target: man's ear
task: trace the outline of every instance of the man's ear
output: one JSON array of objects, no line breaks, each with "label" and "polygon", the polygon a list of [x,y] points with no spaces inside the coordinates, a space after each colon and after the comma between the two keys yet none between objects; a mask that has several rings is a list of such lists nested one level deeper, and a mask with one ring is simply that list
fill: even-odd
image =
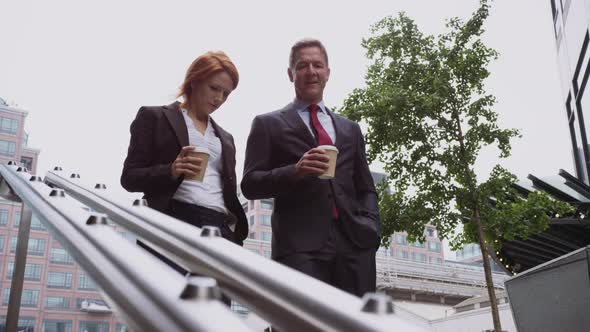
[{"label": "man's ear", "polygon": [[293,78],[293,71],[292,73],[291,68],[287,68],[288,75],[291,83],[292,82],[294,81]]}]

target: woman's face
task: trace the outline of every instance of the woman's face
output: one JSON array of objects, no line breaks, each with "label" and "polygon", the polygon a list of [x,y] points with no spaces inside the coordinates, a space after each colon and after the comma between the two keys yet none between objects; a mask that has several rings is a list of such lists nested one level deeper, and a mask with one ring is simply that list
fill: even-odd
[{"label": "woman's face", "polygon": [[199,114],[207,114],[208,115],[212,113],[222,105],[233,90],[233,82],[229,74],[224,71],[220,71],[197,83],[192,83],[192,91],[190,99],[191,108]]}]

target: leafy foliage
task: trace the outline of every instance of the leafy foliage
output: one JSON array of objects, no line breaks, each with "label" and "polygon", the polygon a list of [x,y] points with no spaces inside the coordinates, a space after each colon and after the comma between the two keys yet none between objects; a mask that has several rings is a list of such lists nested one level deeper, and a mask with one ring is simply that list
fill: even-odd
[{"label": "leafy foliage", "polygon": [[[466,23],[456,17],[447,22],[447,32],[435,37],[422,34],[412,19],[402,12],[396,17],[386,17],[372,27],[372,37],[363,40],[362,44],[372,62],[366,75],[366,87],[353,90],[339,112],[356,121],[364,121],[369,125],[366,137],[369,159],[383,161],[393,193],[389,193],[384,186],[380,186],[380,206],[383,223],[383,244],[388,245],[392,232],[406,230],[411,240],[422,239],[425,226],[430,223],[436,227],[441,237],[451,239],[455,249],[468,242],[477,242],[477,233],[472,222],[477,208],[487,243],[494,243],[498,239],[525,238],[546,228],[550,214],[572,211],[568,205],[553,200],[543,193],[532,193],[527,199],[520,197],[514,188],[516,177],[498,165],[485,182],[479,183],[473,167],[482,148],[491,145],[498,147],[500,157],[508,157],[510,153],[510,139],[520,136],[517,129],[501,129],[497,123],[498,115],[493,109],[496,99],[484,90],[484,81],[490,75],[487,65],[498,56],[497,52],[483,44],[480,38],[484,31],[483,23],[488,14],[488,1],[482,1],[480,7]],[[455,230],[462,222],[464,233],[455,234]]]},{"label": "leafy foliage", "polygon": [[[368,69],[365,88],[355,89],[345,101],[339,112],[356,121],[364,121],[369,125],[366,137],[369,159],[382,161],[393,191],[389,193],[387,184],[379,184],[382,223],[382,243],[387,246],[394,231],[407,231],[409,241],[424,240],[424,229],[427,224],[435,226],[441,238],[451,239],[452,248],[457,249],[468,243],[475,242],[480,245],[495,331],[502,331],[487,253],[502,246],[502,241],[523,238],[542,231],[548,226],[549,216],[557,213],[562,215],[573,212],[573,208],[565,203],[556,201],[542,193],[531,193],[526,197],[520,196],[515,189],[516,177],[500,165],[496,165],[487,180],[479,182],[474,167],[482,147],[495,145],[501,158],[509,157],[511,151],[510,140],[520,135],[517,129],[503,129],[498,126],[498,115],[493,109],[496,99],[484,90],[484,81],[490,74],[486,66],[498,56],[497,52],[485,45],[480,38],[484,31],[483,24],[489,13],[489,1],[481,0],[480,6],[467,22],[455,17],[447,22],[447,32],[436,37],[423,35],[411,18],[402,13],[395,17],[386,17],[372,27],[372,37],[363,40],[362,44],[372,62]],[[462,223],[462,232],[455,232]]]}]

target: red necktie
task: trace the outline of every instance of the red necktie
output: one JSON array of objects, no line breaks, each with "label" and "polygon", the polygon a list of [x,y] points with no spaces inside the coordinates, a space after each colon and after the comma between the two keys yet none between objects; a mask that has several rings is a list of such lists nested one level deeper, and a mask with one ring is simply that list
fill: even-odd
[{"label": "red necktie", "polygon": [[[318,118],[317,113],[319,109],[319,106],[315,104],[311,104],[308,108],[310,112],[310,118],[312,126],[315,131],[317,135],[317,138],[319,145],[334,145],[330,137],[321,124]],[[333,215],[334,219],[338,219],[339,214],[335,204],[333,201]]]}]

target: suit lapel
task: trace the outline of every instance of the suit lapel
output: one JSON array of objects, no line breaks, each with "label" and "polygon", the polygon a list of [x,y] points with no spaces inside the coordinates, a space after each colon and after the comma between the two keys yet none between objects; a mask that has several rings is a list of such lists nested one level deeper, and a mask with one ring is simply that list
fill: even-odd
[{"label": "suit lapel", "polygon": [[316,140],[312,135],[309,129],[305,124],[299,115],[293,104],[291,103],[284,108],[281,112],[281,114],[286,121],[289,126],[294,129],[294,134],[304,140],[310,147],[314,147],[318,145]]},{"label": "suit lapel", "polygon": [[220,140],[222,149],[221,156],[222,154],[222,159],[223,171],[225,175],[231,175],[230,168],[231,168],[230,164],[231,158],[235,153],[234,149],[231,143],[231,139],[228,133],[223,130],[211,117],[211,123],[214,130]]},{"label": "suit lapel", "polygon": [[345,133],[344,132],[345,123],[342,118],[338,116],[331,111],[326,107],[326,109],[328,113],[332,119],[332,122],[334,126],[335,134],[335,141],[336,139],[335,145],[338,149],[340,151],[344,151],[344,144],[347,138]]},{"label": "suit lapel", "polygon": [[181,147],[188,146],[189,142],[188,131],[184,118],[180,109],[180,102],[176,102],[163,107],[167,109],[166,110],[165,115],[171,125]]}]

